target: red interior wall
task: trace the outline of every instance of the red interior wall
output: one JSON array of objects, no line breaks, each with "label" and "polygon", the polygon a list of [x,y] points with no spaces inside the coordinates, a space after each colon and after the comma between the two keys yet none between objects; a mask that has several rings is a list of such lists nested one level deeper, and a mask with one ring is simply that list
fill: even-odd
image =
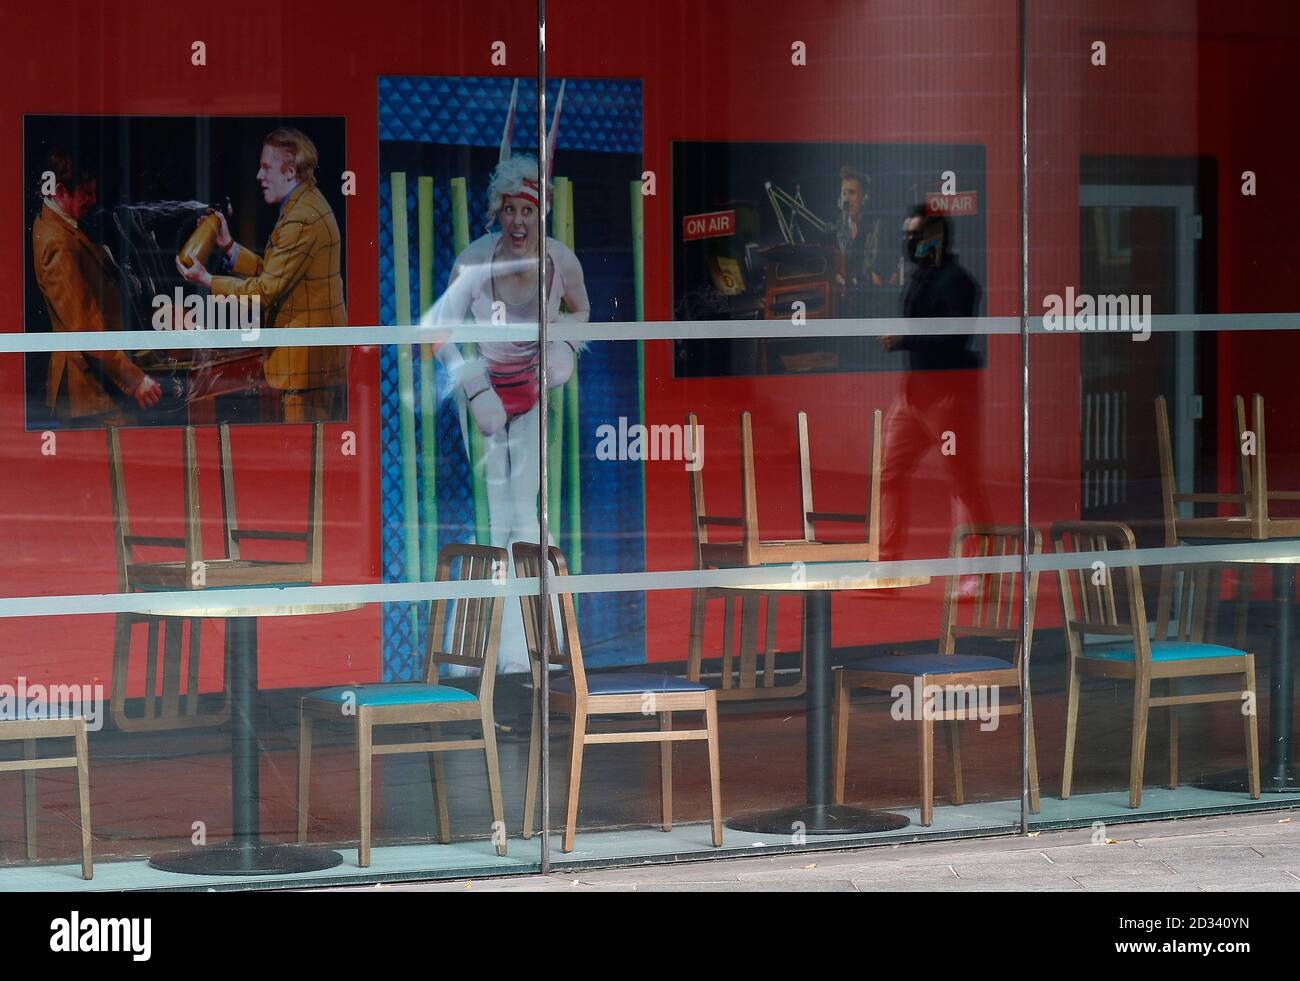
[{"label": "red interior wall", "polygon": [[[1019,69],[1017,3],[925,0],[792,5],[774,0],[627,4],[550,0],[547,67],[553,76],[640,76],[645,92],[645,167],[659,175],[659,194],[646,200],[646,317],[671,318],[671,143],[676,140],[983,143],[987,160],[987,313],[1007,317],[1019,313]],[[381,74],[529,74],[536,71],[532,2],[429,3],[387,0],[369,12],[349,3],[271,4],[234,0],[214,9],[183,8],[155,0],[53,1],[8,12],[0,47],[0,85],[8,95],[0,124],[1,225],[12,245],[0,261],[0,304],[8,330],[21,328],[23,279],[22,113],[346,115],[349,168],[357,173],[359,192],[347,205],[349,317],[355,325],[377,321],[376,77]],[[1243,21],[1214,4],[1171,0],[1139,6],[1112,0],[1087,6],[1055,0],[1031,5],[1031,309],[1078,277],[1078,159],[1084,153],[1209,155],[1220,161],[1219,308],[1232,312],[1287,309],[1290,276],[1275,222],[1294,136],[1276,123],[1277,93],[1287,91],[1296,17],[1285,3],[1250,5],[1274,16]],[[809,412],[819,507],[857,511],[864,497],[869,412],[898,396],[898,374],[673,380],[669,342],[649,342],[646,348],[648,421],[677,424],[693,409],[706,426],[710,501],[737,501],[737,412],[753,412],[759,460],[759,501],[765,537],[793,533],[796,525],[795,413]],[[56,457],[40,455],[38,434],[22,434],[21,357],[0,357],[0,427],[4,428],[0,513],[9,519],[10,547],[0,553],[0,592],[10,596],[115,590],[103,433],[60,433]],[[326,582],[375,582],[379,577],[377,351],[353,349],[350,422],[328,428]],[[1078,513],[1078,346],[1063,338],[1040,338],[1031,346],[1032,516],[1040,524]],[[380,670],[378,609],[263,624],[262,684],[269,686],[371,678]],[[0,630],[0,679],[85,680],[110,674],[111,617],[7,620]],[[1019,340],[994,337],[976,415],[984,432],[982,471],[996,520],[1019,519]],[[306,479],[277,466],[301,430],[247,427],[236,432],[242,521],[276,528],[301,522]],[[836,641],[887,641],[933,635],[938,619],[938,586],[903,593],[840,597]],[[679,463],[648,464],[647,568],[691,567],[687,481]],[[1264,390],[1273,414],[1287,412],[1291,339],[1276,335],[1220,339],[1220,392]],[[132,432],[132,512],[158,518],[157,533],[174,530],[180,517],[177,434]],[[933,461],[912,477],[920,528],[909,555],[933,558],[946,550],[948,505]],[[678,659],[685,653],[686,593],[650,594],[646,632],[650,659]],[[204,443],[204,495],[215,518],[214,450]],[[1261,174],[1261,197],[1243,200],[1237,191],[1242,168]],[[1091,40],[1108,40],[1108,67],[1090,68]],[[357,433],[357,457],[338,454],[340,434]],[[189,64],[193,40],[207,43],[207,67]],[[808,66],[790,65],[790,44],[807,44]],[[488,61],[496,39],[507,42],[507,66]],[[1294,470],[1292,455],[1272,470],[1279,481]],[[217,148],[249,156],[250,178],[256,147]],[[795,622],[786,622],[781,644],[793,646]],[[1274,425],[1270,445],[1286,439]]]}]

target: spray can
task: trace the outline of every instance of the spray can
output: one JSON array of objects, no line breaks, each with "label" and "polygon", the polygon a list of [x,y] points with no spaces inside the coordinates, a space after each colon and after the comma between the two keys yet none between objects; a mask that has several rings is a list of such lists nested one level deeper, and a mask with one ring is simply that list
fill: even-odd
[{"label": "spray can", "polygon": [[[198,223],[178,253],[178,257],[183,266],[190,268],[194,263],[205,264],[213,251],[220,228],[220,220],[215,210],[205,215]],[[229,202],[227,204],[227,215],[230,210]]]}]

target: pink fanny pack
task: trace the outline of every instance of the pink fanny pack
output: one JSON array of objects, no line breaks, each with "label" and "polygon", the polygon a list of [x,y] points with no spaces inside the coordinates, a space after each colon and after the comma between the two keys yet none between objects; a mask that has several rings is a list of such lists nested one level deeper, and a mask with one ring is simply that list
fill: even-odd
[{"label": "pink fanny pack", "polygon": [[501,372],[489,370],[488,376],[492,386],[501,400],[503,407],[509,416],[523,415],[538,403],[540,389],[538,373],[538,363],[534,361],[518,368]]}]

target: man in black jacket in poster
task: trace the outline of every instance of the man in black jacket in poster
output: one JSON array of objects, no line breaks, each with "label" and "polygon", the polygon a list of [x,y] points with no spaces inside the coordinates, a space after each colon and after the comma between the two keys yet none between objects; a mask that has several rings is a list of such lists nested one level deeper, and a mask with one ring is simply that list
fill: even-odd
[{"label": "man in black jacket in poster", "polygon": [[[946,472],[950,496],[962,505],[970,522],[988,522],[989,515],[979,471],[981,459],[979,374],[980,358],[971,348],[972,335],[914,334],[881,337],[883,348],[907,352],[909,365],[902,393],[889,410],[883,429],[882,493],[884,517],[882,559],[905,559],[907,538],[911,525],[911,491],[902,484],[928,453],[937,452]],[[927,214],[924,205],[916,206],[903,225],[903,247],[910,271],[902,302],[902,315],[906,318],[977,317],[981,286],[959,262],[951,247],[951,225],[945,216]],[[937,377],[922,374],[947,370],[953,374]]]}]

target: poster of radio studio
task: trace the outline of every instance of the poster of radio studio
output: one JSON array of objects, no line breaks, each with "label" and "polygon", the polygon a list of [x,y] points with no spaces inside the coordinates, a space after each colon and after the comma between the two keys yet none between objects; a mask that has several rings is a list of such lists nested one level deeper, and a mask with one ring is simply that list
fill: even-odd
[{"label": "poster of radio studio", "polygon": [[[675,342],[675,373],[678,377],[905,370],[908,360],[875,337],[819,337],[808,321],[826,318],[898,318],[932,304],[916,301],[932,266],[950,274],[962,268],[980,289],[964,301],[962,315],[981,315],[986,271],[985,149],[982,145],[677,142],[673,146],[674,310],[679,321],[758,319],[791,321],[791,338],[726,340],[696,339]],[[908,244],[903,227],[920,213],[928,241],[919,257]],[[973,338],[971,346],[982,364],[983,338]]]},{"label": "poster of radio studio", "polygon": [[[193,424],[326,421],[347,419],[347,348],[257,347],[260,328],[347,326],[344,191],[344,123],[343,118],[58,116],[29,115],[24,118],[25,331],[79,333],[130,330],[142,333],[137,350],[96,351],[88,341],[82,350],[26,355],[26,425],[28,430]],[[234,347],[169,347],[168,336],[176,331],[238,331],[242,343]]]}]

